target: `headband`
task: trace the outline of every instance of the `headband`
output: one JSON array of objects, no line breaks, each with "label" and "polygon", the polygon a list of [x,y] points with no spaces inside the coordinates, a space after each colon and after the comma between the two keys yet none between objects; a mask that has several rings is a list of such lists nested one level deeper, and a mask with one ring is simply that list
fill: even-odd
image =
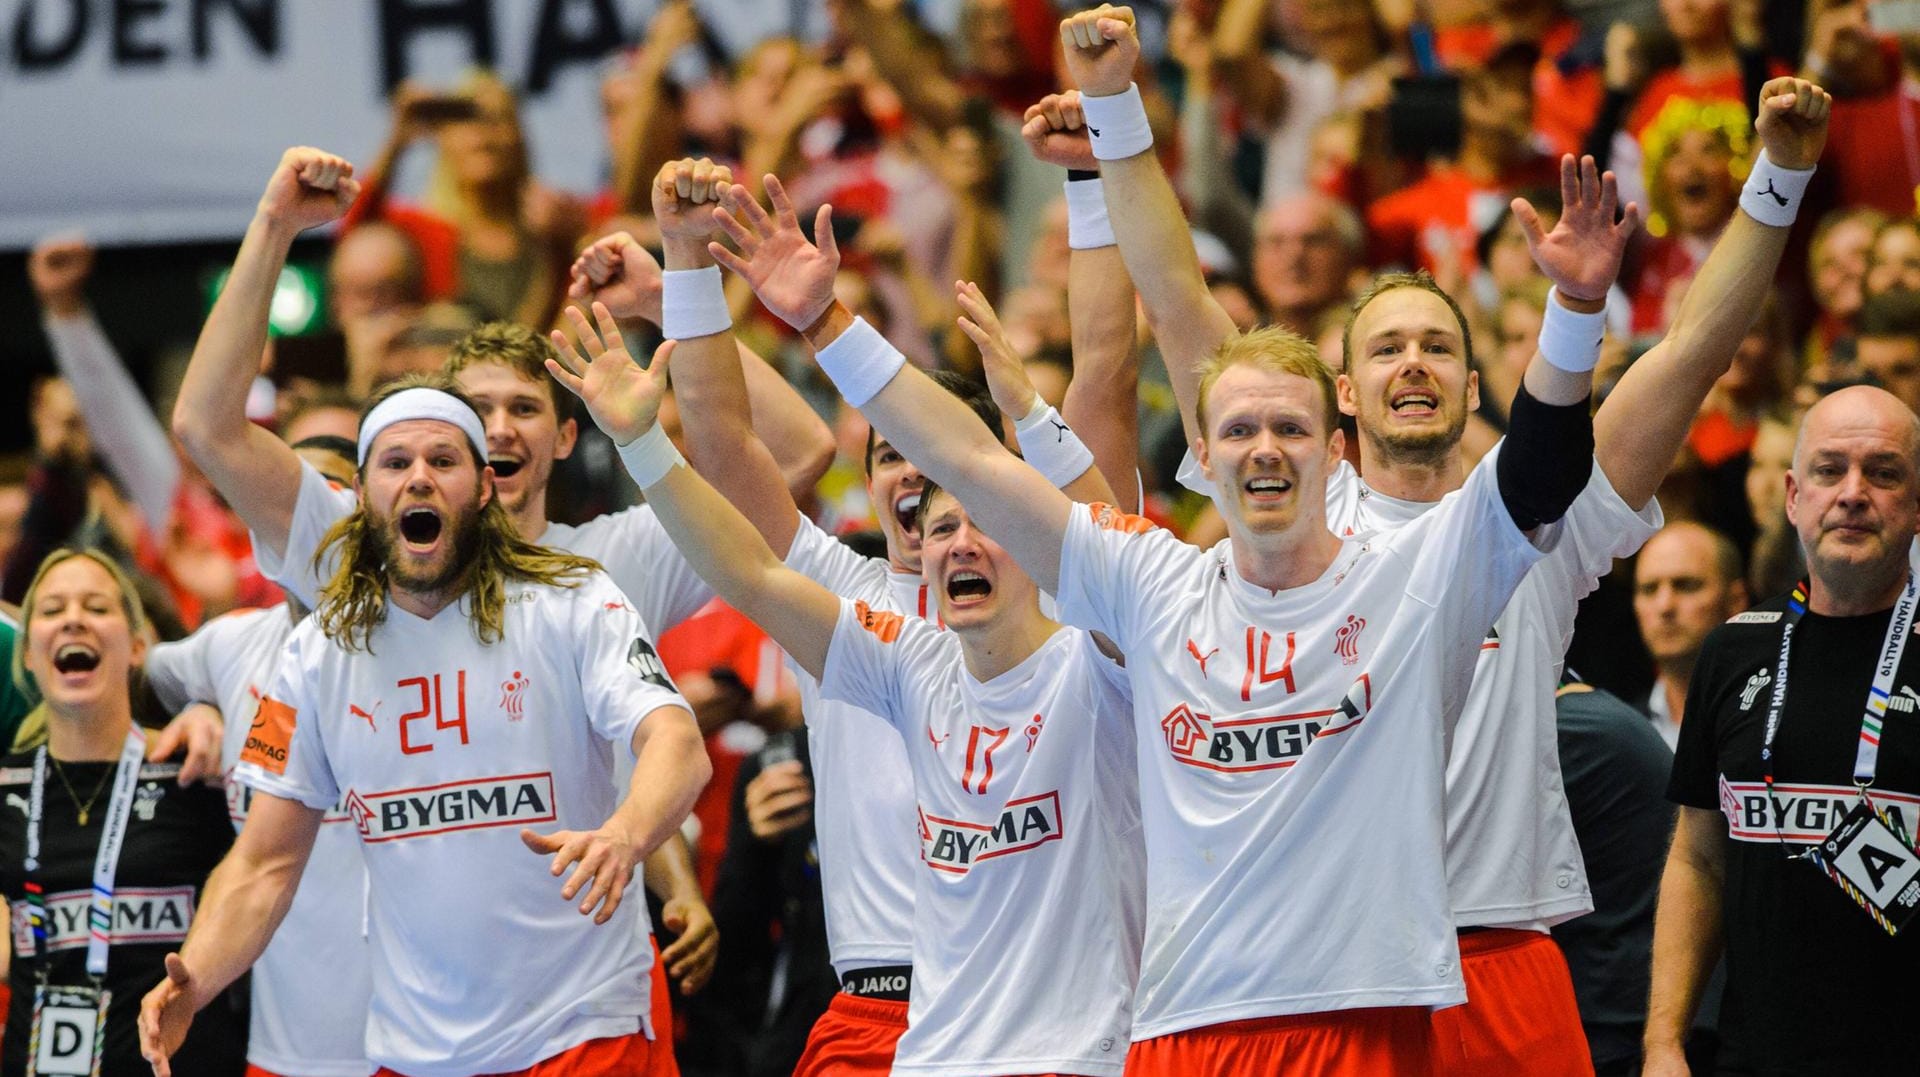
[{"label": "headband", "polygon": [[388,427],[398,422],[413,420],[435,420],[454,426],[464,433],[474,449],[477,462],[484,467],[488,459],[485,431],[474,409],[453,395],[438,389],[418,387],[400,391],[382,401],[366,416],[361,425],[358,444],[358,463],[363,466],[375,437]]}]

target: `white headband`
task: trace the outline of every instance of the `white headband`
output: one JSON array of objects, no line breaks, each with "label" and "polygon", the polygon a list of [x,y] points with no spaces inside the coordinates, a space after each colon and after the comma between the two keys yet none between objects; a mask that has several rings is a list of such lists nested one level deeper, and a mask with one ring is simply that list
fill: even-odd
[{"label": "white headband", "polygon": [[478,416],[473,408],[447,392],[433,388],[417,387],[400,391],[382,401],[366,417],[361,424],[358,446],[358,463],[364,465],[373,442],[380,432],[395,423],[412,420],[434,420],[452,425],[464,433],[474,448],[477,463],[484,468],[487,462],[486,434]]}]

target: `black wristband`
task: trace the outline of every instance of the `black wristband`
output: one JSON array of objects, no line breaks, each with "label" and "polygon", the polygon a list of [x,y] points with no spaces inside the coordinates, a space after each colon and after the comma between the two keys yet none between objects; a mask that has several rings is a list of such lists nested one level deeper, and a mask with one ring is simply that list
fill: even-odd
[{"label": "black wristband", "polygon": [[1067,182],[1078,182],[1099,179],[1101,174],[1096,170],[1086,170],[1069,168],[1067,172]]}]

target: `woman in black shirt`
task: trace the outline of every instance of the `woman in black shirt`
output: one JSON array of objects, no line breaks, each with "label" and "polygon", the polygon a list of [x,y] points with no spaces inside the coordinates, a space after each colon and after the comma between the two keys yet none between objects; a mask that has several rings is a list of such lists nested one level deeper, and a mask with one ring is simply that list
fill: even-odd
[{"label": "woman in black shirt", "polygon": [[[22,606],[24,648],[16,649],[12,673],[23,689],[43,698],[47,743],[0,761],[0,885],[11,910],[11,997],[0,1055],[3,1076],[92,1073],[96,1049],[102,1077],[139,1077],[151,1071],[138,1052],[136,1022],[141,998],[164,976],[164,956],[184,939],[205,878],[232,842],[224,796],[214,789],[178,785],[178,764],[144,764],[144,736],[132,720],[130,678],[145,650],[143,613],[130,582],[107,560],[90,552],[61,550],[41,564]],[[176,1061],[176,1072],[223,1077],[244,1074],[246,1016],[238,1005],[216,1003],[201,1015]],[[104,945],[90,942],[89,922],[97,917],[110,922]],[[96,1048],[95,1015],[103,1009],[106,1020]],[[95,906],[97,886],[112,895]]]}]

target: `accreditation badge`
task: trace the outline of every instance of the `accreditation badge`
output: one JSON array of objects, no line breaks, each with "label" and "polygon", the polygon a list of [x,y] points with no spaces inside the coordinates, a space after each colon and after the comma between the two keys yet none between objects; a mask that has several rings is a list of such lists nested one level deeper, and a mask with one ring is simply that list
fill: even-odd
[{"label": "accreditation badge", "polygon": [[110,991],[88,987],[67,987],[42,984],[36,987],[28,1056],[32,1066],[29,1077],[99,1077],[104,1046],[105,1019],[110,1003]]},{"label": "accreditation badge", "polygon": [[1819,845],[1814,861],[1848,896],[1891,935],[1897,935],[1920,908],[1920,854],[1861,799]]}]

